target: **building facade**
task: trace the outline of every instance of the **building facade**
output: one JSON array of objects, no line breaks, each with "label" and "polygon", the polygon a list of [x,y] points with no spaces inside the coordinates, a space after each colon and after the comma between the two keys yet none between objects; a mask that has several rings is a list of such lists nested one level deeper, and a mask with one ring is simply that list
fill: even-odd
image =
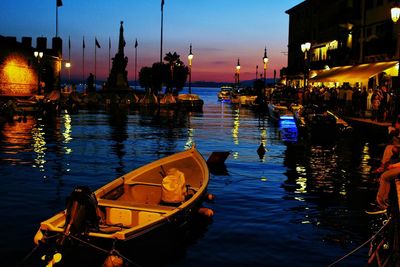
[{"label": "building facade", "polygon": [[[43,37],[38,37],[36,41],[36,47],[32,47],[32,37],[23,37],[20,43],[15,37],[8,37],[0,36],[0,96],[5,97],[29,97],[36,94],[41,94],[49,92],[60,87],[60,77],[62,57],[62,40],[59,38],[52,38],[52,48],[47,48],[47,38]],[[36,57],[34,51],[38,52]],[[42,57],[39,56],[39,52],[41,52]]]},{"label": "building facade", "polygon": [[[288,59],[288,65],[284,73],[288,82],[297,87],[303,87],[306,79],[301,76],[309,78],[310,72],[328,69],[333,67],[392,61],[398,61],[400,42],[399,43],[400,25],[392,23],[390,11],[394,4],[395,0],[307,0],[286,11],[289,16]],[[301,45],[310,41],[311,47],[308,53],[301,50]]]}]

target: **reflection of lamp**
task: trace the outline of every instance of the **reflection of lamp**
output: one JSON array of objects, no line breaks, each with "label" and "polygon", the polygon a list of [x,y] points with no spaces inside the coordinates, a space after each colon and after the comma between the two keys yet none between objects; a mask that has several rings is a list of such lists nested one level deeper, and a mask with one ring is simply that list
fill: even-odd
[{"label": "reflection of lamp", "polygon": [[305,89],[307,84],[307,80],[308,66],[308,55],[307,55],[311,47],[311,43],[309,42],[305,42],[307,43],[301,44],[301,49],[304,54],[304,63],[305,67],[304,76],[304,87]]},{"label": "reflection of lamp", "polygon": [[40,95],[41,92],[40,87],[40,61],[42,57],[43,59],[43,52],[35,51],[34,50],[34,55],[36,59],[37,57],[38,65],[38,71],[37,69],[38,75],[38,94]]},{"label": "reflection of lamp", "polygon": [[240,70],[241,68],[240,64],[239,59],[238,57],[236,68],[237,84],[238,88],[239,87],[240,79]]},{"label": "reflection of lamp", "polygon": [[189,94],[191,94],[191,82],[192,66],[192,60],[194,56],[192,53],[192,44],[190,44],[190,51],[188,56],[189,64]]},{"label": "reflection of lamp", "polygon": [[268,60],[267,54],[267,50],[265,46],[263,59],[264,69],[264,79],[263,94],[263,101],[265,97],[265,93],[266,79],[266,71]]}]

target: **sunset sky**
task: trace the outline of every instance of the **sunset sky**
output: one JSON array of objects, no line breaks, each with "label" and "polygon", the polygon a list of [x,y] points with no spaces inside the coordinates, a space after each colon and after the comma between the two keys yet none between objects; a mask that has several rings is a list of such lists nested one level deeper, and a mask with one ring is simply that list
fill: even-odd
[{"label": "sunset sky", "polygon": [[[192,81],[214,81],[233,82],[237,59],[240,58],[241,69],[240,80],[255,79],[256,65],[259,65],[259,73],[263,73],[262,57],[266,45],[269,60],[267,71],[267,77],[273,78],[273,71],[276,70],[278,75],[281,68],[287,65],[288,16],[285,11],[302,2],[301,0],[165,0],[164,11],[164,23],[163,54],[176,51],[187,65],[190,42],[192,44],[194,57],[192,65]],[[124,34],[126,42],[125,54],[128,58],[128,80],[134,80],[135,39],[138,39],[138,72],[142,66],[151,66],[153,62],[159,61],[160,49],[161,0],[63,0],[63,6],[58,8],[59,35],[63,40],[63,51],[64,59],[68,59],[68,36],[71,40],[71,76],[78,79],[82,78],[82,41],[85,36],[85,77],[94,70],[95,36],[102,47],[97,50],[97,66],[96,70],[98,79],[105,79],[108,75],[108,41],[111,37],[111,58],[117,51],[120,21],[124,21]],[[56,34],[56,0],[0,0],[0,36],[16,36],[19,42],[23,36],[31,36],[35,47],[37,37],[43,36],[48,38],[48,47],[51,46],[51,39]],[[63,78],[67,74],[63,69]]]}]

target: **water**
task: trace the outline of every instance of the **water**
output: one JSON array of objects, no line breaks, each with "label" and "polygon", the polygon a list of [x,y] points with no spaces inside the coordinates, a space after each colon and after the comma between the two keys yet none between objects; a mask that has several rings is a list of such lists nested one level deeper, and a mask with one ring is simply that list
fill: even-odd
[{"label": "water", "polygon": [[[376,186],[369,174],[373,158],[379,157],[378,141],[370,140],[360,133],[340,139],[332,147],[305,145],[297,141],[297,132],[293,121],[277,124],[245,108],[233,108],[230,104],[217,102],[217,88],[193,88],[205,102],[203,113],[162,112],[159,116],[133,111],[129,115],[83,111],[71,115],[64,113],[59,117],[50,119],[39,119],[28,117],[26,122],[5,123],[1,125],[0,161],[2,182],[0,189],[1,238],[0,249],[3,261],[2,266],[13,266],[22,261],[34,246],[32,241],[40,222],[64,208],[66,198],[75,186],[85,184],[94,189],[131,170],[159,158],[184,149],[194,142],[206,159],[213,151],[232,151],[226,162],[227,174],[212,174],[208,191],[216,195],[216,201],[204,204],[216,213],[211,222],[201,224],[178,244],[165,239],[141,240],[138,246],[142,248],[144,254],[133,251],[123,255],[143,266],[326,266],[366,241],[373,233],[371,229],[374,219],[364,213],[368,203],[374,199]],[[335,266],[364,266],[367,259],[368,247],[364,247]],[[266,152],[261,160],[257,152],[260,143],[265,144]],[[105,255],[91,250],[94,258],[101,259]],[[136,258],[141,256],[150,258],[147,262]]]}]

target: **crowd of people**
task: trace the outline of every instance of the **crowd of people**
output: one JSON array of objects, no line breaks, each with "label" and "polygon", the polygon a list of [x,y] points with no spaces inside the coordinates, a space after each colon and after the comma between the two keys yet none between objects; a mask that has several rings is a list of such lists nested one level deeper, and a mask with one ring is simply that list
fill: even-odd
[{"label": "crowd of people", "polygon": [[[342,86],[332,88],[321,86],[323,87],[310,87],[304,90],[299,90],[294,97],[301,105],[310,104],[325,105],[331,110],[336,112],[341,115],[365,118],[369,118],[374,121],[382,122],[391,121],[396,112],[395,101],[396,94],[389,92],[388,87],[385,85],[380,86],[375,89],[368,89],[365,87],[362,88],[358,86],[352,87],[346,84]],[[293,90],[287,89],[290,93]]]}]

